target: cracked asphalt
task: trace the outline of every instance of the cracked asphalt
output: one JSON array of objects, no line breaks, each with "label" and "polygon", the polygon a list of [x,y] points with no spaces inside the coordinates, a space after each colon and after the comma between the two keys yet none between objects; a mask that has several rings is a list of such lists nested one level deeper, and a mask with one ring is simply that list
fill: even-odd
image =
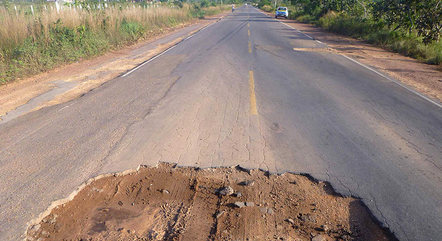
[{"label": "cracked asphalt", "polygon": [[245,6],[205,29],[127,75],[112,80],[74,100],[26,114],[0,125],[0,240],[20,240],[28,222],[49,206],[52,201],[65,197],[84,181],[99,174],[134,169],[140,164],[153,165],[161,161],[201,167],[241,165],[246,168],[259,168],[275,172],[307,173],[318,179],[329,181],[339,193],[361,198],[377,218],[401,240],[442,240],[442,163],[442,112],[440,107],[364,67],[330,51],[323,51],[324,45],[250,7]]}]

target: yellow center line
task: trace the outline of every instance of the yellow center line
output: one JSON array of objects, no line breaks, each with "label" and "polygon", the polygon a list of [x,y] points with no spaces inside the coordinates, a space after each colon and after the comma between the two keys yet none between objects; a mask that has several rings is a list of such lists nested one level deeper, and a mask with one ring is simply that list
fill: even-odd
[{"label": "yellow center line", "polygon": [[256,99],[255,92],[255,88],[253,72],[251,69],[249,72],[249,77],[250,95],[250,111],[252,115],[256,115],[258,114],[257,109]]},{"label": "yellow center line", "polygon": [[249,40],[248,45],[249,53],[252,53],[252,48],[251,43]]},{"label": "yellow center line", "polygon": [[250,27],[250,23],[248,23],[247,26]]},{"label": "yellow center line", "polygon": [[248,35],[250,38],[250,28],[248,31]]}]

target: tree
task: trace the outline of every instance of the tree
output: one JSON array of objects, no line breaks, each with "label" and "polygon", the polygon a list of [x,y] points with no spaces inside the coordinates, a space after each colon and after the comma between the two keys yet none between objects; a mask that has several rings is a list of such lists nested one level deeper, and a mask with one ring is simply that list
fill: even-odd
[{"label": "tree", "polygon": [[441,0],[428,0],[426,1],[422,1],[422,7],[419,8],[419,16],[416,22],[416,28],[419,35],[423,37],[423,42],[427,44],[433,41],[439,41],[440,35],[441,30],[442,12]]},{"label": "tree", "polygon": [[394,30],[401,28],[408,31],[410,34],[413,30],[417,30],[418,35],[422,36],[426,44],[434,40],[438,40],[440,35],[441,25],[441,0],[427,0],[423,1],[419,0],[384,0],[382,1],[378,1],[373,4],[373,9],[374,17],[378,20],[382,19],[382,20],[386,21],[387,25],[394,28]]}]

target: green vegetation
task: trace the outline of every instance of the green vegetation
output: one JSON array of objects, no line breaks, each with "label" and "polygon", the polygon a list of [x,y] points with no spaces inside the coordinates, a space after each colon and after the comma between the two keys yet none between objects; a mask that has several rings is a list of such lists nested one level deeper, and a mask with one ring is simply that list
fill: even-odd
[{"label": "green vegetation", "polygon": [[204,0],[199,3],[188,4],[181,1],[151,4],[141,3],[83,1],[72,4],[58,5],[54,3],[24,4],[5,2],[0,7],[0,22],[2,26],[0,30],[0,84],[51,69],[65,63],[70,63],[80,59],[101,54],[109,50],[131,44],[142,39],[162,32],[169,28],[188,22],[196,18],[203,18],[205,14],[215,14],[230,8],[224,5],[217,6],[212,2]]},{"label": "green vegetation", "polygon": [[[393,51],[412,57],[430,64],[441,64],[442,56],[442,45],[440,41],[440,33],[442,26],[442,5],[441,0],[427,0],[423,1],[419,0],[290,0],[277,5],[283,5],[289,8],[289,18],[294,19],[306,23],[313,23],[329,31],[357,38]],[[262,0],[258,2],[258,7],[266,11],[274,11],[274,5],[270,4],[269,0]]]}]

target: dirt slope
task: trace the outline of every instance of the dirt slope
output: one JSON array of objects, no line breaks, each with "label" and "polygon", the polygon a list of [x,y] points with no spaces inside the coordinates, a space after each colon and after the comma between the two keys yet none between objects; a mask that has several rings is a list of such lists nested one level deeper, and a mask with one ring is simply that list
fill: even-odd
[{"label": "dirt slope", "polygon": [[291,174],[273,175],[257,170],[247,171],[238,167],[210,169],[178,168],[168,164],[162,164],[157,167],[141,168],[136,172],[125,175],[117,175],[105,177],[92,182],[79,192],[73,200],[53,209],[51,213],[36,224],[28,227],[28,240],[277,240],[389,240],[390,235],[373,221],[363,204],[354,198],[336,196],[328,184],[321,182],[317,183],[304,176]]}]

